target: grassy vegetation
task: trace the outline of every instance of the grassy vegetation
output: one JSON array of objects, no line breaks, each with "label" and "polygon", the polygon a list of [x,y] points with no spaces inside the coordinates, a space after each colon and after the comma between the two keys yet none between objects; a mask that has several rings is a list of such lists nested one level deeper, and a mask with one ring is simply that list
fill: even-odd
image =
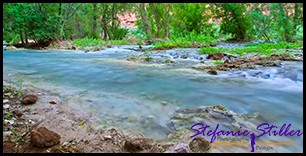
[{"label": "grassy vegetation", "polygon": [[259,43],[245,44],[245,47],[254,47],[258,48],[273,49],[299,49],[304,46],[303,45],[302,43],[290,43],[284,42],[280,42],[276,44],[272,43]]},{"label": "grassy vegetation", "polygon": [[197,45],[202,46],[210,46],[208,45],[217,43],[217,40],[210,36],[198,35],[197,35],[194,33],[190,33],[190,34],[183,37],[174,37],[168,40],[162,42],[158,42],[154,44],[154,48],[157,49],[161,49],[166,48],[164,49],[179,48],[185,48],[197,46]]},{"label": "grassy vegetation", "polygon": [[223,61],[219,60],[215,60],[214,63],[215,65],[219,65],[225,63]]},{"label": "grassy vegetation", "polygon": [[281,42],[276,44],[270,43],[261,43],[247,44],[246,43],[245,48],[226,48],[208,47],[202,48],[200,49],[200,53],[205,54],[213,54],[222,52],[226,52],[232,54],[241,55],[239,56],[251,53],[255,53],[260,55],[269,56],[273,54],[286,54],[291,55],[291,53],[281,49],[300,49],[303,45],[304,44],[296,43],[291,43]]},{"label": "grassy vegetation", "polygon": [[132,44],[132,42],[127,40],[113,40],[105,41],[98,39],[85,38],[81,39],[77,39],[73,41],[73,44],[77,45],[79,47],[85,47],[102,46],[106,46],[109,42],[113,45],[128,45]]}]

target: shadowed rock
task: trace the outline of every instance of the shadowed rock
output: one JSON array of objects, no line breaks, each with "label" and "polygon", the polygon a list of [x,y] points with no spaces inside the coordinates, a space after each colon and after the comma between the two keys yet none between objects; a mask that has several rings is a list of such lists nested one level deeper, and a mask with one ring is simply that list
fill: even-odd
[{"label": "shadowed rock", "polygon": [[20,117],[24,114],[22,112],[17,109],[16,108],[13,112],[14,115],[18,117]]},{"label": "shadowed rock", "polygon": [[205,138],[197,136],[198,137],[193,138],[191,142],[189,143],[189,147],[192,152],[205,152],[210,149],[210,145],[209,140],[208,142]]},{"label": "shadowed rock", "polygon": [[224,56],[224,54],[222,53],[217,53],[213,54],[209,54],[208,59],[217,60],[221,60]]},{"label": "shadowed rock", "polygon": [[217,75],[217,71],[213,70],[209,70],[207,73],[211,75]]},{"label": "shadowed rock", "polygon": [[145,138],[129,138],[131,139],[126,139],[123,147],[124,147],[125,150],[129,152],[139,152],[145,150],[149,150],[153,147],[154,141],[153,139]]}]

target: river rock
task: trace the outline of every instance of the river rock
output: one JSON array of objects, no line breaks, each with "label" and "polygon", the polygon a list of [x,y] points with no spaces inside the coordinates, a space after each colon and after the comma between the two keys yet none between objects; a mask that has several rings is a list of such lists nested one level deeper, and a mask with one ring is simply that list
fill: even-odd
[{"label": "river rock", "polygon": [[153,139],[147,138],[130,138],[125,140],[123,148],[127,151],[130,152],[139,152],[145,150],[149,150],[153,147],[154,141]]},{"label": "river rock", "polygon": [[36,95],[29,94],[24,96],[23,96],[22,100],[22,104],[27,105],[36,103],[36,102],[38,98]]},{"label": "river rock", "polygon": [[216,60],[220,60],[224,57],[224,53],[216,53],[214,54],[209,54],[208,59]]},{"label": "river rock", "polygon": [[171,148],[170,151],[167,152],[174,153],[191,153],[191,151],[188,145],[189,144],[181,143]]},{"label": "river rock", "polygon": [[213,70],[209,70],[207,73],[211,75],[217,75],[217,71]]},{"label": "river rock", "polygon": [[3,109],[7,109],[11,107],[10,106],[9,104],[5,104],[4,106],[3,104]]},{"label": "river rock", "polygon": [[188,54],[184,54],[182,55],[181,56],[182,59],[187,59],[188,58]]},{"label": "river rock", "polygon": [[71,47],[72,50],[76,50],[76,47],[74,46]]},{"label": "river rock", "polygon": [[10,46],[6,47],[6,50],[16,50],[18,49],[14,46]]},{"label": "river rock", "polygon": [[22,112],[17,109],[16,108],[13,112],[14,115],[18,117],[20,117],[24,114]]},{"label": "river rock", "polygon": [[60,135],[44,127],[40,127],[40,128],[31,131],[31,134],[30,139],[31,137],[31,143],[35,146],[40,148],[49,147],[53,146],[60,143]]},{"label": "river rock", "polygon": [[52,100],[48,103],[52,104],[56,104],[58,103],[54,100]]},{"label": "river rock", "polygon": [[5,104],[9,102],[9,100],[8,99],[4,99],[3,102],[3,104]]},{"label": "river rock", "polygon": [[85,48],[84,51],[86,53],[90,51],[90,49],[89,48]]},{"label": "river rock", "polygon": [[194,138],[190,141],[189,146],[189,147],[192,152],[201,153],[205,152],[210,149],[210,145],[209,141],[202,137],[197,136],[197,137]]},{"label": "river rock", "polygon": [[163,105],[167,105],[169,103],[166,101],[161,101],[160,103]]},{"label": "river rock", "polygon": [[112,43],[110,42],[107,43],[107,48],[111,48],[112,47]]}]

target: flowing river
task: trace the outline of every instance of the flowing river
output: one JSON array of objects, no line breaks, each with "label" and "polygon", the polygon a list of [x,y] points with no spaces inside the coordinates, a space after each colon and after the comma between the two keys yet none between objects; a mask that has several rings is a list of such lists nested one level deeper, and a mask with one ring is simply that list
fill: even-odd
[{"label": "flowing river", "polygon": [[[51,94],[55,94],[61,97],[67,105],[87,113],[91,113],[101,119],[99,123],[122,128],[138,130],[147,136],[157,139],[166,138],[171,131],[167,126],[167,122],[171,113],[180,108],[197,108],[201,106],[222,105],[236,113],[246,114],[259,113],[263,119],[255,123],[267,122],[280,127],[285,123],[292,124],[291,129],[303,131],[303,62],[284,62],[282,67],[271,67],[233,72],[217,75],[197,74],[188,73],[161,65],[143,64],[125,61],[125,56],[138,52],[117,48],[111,48],[102,52],[92,53],[86,53],[79,51],[31,50],[17,51],[4,51],[3,78],[16,82],[20,79],[24,80],[25,85],[29,85],[46,90]],[[264,141],[280,141],[295,142],[291,145],[272,145],[275,152],[303,152],[303,135],[299,137],[282,137],[266,136],[266,138],[278,138],[276,139],[264,139]],[[232,146],[224,146],[219,152],[227,152],[233,150]],[[251,148],[248,147],[242,151],[249,152]]]}]

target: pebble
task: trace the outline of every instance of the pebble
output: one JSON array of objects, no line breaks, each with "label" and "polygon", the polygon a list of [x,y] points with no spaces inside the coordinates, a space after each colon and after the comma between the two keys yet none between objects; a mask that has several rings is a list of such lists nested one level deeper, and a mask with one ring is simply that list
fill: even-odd
[{"label": "pebble", "polygon": [[5,96],[10,96],[12,94],[10,93],[4,93]]},{"label": "pebble", "polygon": [[5,122],[10,124],[11,125],[12,125],[16,122],[13,120],[4,120]]},{"label": "pebble", "polygon": [[4,106],[3,104],[3,109],[7,109],[11,106],[9,104],[5,104]]},{"label": "pebble", "polygon": [[48,103],[52,104],[56,104],[58,103],[54,100],[52,100]]},{"label": "pebble", "polygon": [[108,135],[104,136],[105,139],[112,139],[112,137]]},{"label": "pebble", "polygon": [[160,103],[163,105],[167,105],[169,103],[166,101],[161,101]]},{"label": "pebble", "polygon": [[18,117],[20,117],[24,114],[22,112],[17,109],[16,108],[13,112],[14,115]]},{"label": "pebble", "polygon": [[3,104],[8,103],[10,101],[8,99],[4,99],[3,102]]},{"label": "pebble", "polygon": [[69,144],[69,142],[65,142],[61,145],[65,146]]}]

